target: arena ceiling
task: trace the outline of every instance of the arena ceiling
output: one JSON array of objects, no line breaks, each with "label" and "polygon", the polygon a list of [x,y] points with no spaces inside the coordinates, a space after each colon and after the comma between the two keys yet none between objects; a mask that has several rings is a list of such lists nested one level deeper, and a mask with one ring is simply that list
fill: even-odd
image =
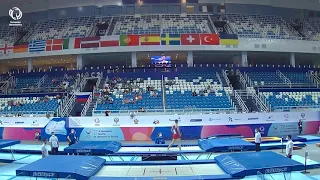
[{"label": "arena ceiling", "polygon": [[[61,0],[1,0],[0,5],[0,16],[8,16],[8,10],[14,7],[18,7],[25,13],[44,11],[55,9],[74,7],[96,6],[98,7],[112,5],[112,6],[117,5],[117,6],[122,5],[122,0],[67,0],[69,1]],[[206,4],[210,3],[219,4],[229,4],[227,3],[234,4],[234,3],[241,4],[253,4],[270,6],[275,7],[281,7],[299,9],[306,9],[311,10],[320,11],[320,4],[319,0],[253,0],[198,0],[198,4]]]}]

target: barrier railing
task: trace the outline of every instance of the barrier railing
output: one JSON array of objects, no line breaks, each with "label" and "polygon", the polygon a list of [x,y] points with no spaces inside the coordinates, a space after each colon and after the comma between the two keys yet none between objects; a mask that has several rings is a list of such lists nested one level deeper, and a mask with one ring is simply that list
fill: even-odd
[{"label": "barrier railing", "polygon": [[[184,109],[146,109],[145,112],[138,112],[131,110],[112,110],[109,112],[113,115],[124,115],[126,116],[131,113],[134,112],[141,116],[142,115],[158,115],[177,114],[199,114],[224,113],[236,113],[236,110],[232,108],[186,108]],[[94,110],[93,115],[94,116],[105,116],[105,110]]]},{"label": "barrier railing", "polygon": [[37,87],[40,88],[45,81],[45,79],[49,76],[45,74],[39,81],[37,84]]},{"label": "barrier railing", "polygon": [[290,112],[301,111],[319,111],[320,109],[320,105],[315,105],[311,106],[274,106],[272,107],[273,111],[282,111],[280,112],[284,111],[288,112],[292,111]]},{"label": "barrier railing", "polygon": [[227,75],[225,70],[222,70],[222,74],[224,79],[225,79],[226,82],[229,87],[232,87],[232,84],[231,86],[230,81]]},{"label": "barrier railing", "polygon": [[316,87],[319,88],[320,86],[319,87],[320,83],[320,79],[317,74],[316,74],[312,71],[308,71],[308,75],[309,79],[313,82]]},{"label": "barrier railing", "polygon": [[292,85],[292,84],[290,80],[282,73],[278,70],[277,69],[276,73],[284,82],[284,83],[290,87],[291,89]]},{"label": "barrier railing", "polygon": [[251,91],[248,90],[249,93],[251,94],[255,101],[257,106],[258,107],[260,111],[265,112],[269,112],[270,110],[265,102],[265,101],[262,100],[256,93],[254,89]]},{"label": "barrier railing", "polygon": [[72,94],[72,95],[69,99],[62,111],[61,113],[61,117],[67,117],[70,113],[71,112],[73,107],[75,104],[76,97],[75,94]]},{"label": "barrier railing", "polygon": [[83,78],[80,82],[79,87],[79,91],[81,92],[84,88],[87,82],[87,78],[89,77],[89,73],[85,73],[85,74]]},{"label": "barrier railing", "polygon": [[[247,86],[247,82],[245,78],[239,70],[238,71],[238,68],[236,72],[240,79],[239,78],[241,85],[242,83],[243,88],[245,88],[246,90]],[[252,88],[251,84],[250,85]]]},{"label": "barrier railing", "polygon": [[92,96],[93,98],[92,93],[90,93],[90,95],[86,102],[86,105],[85,103],[83,110],[82,108],[81,116],[86,116],[86,114],[89,108],[92,101]]},{"label": "barrier railing", "polygon": [[220,84],[222,85],[222,81],[220,76],[218,72],[216,72],[216,77],[217,77]]},{"label": "barrier railing", "polygon": [[248,107],[246,105],[237,91],[235,90],[234,92],[235,98],[238,102],[242,110],[242,112],[248,113],[249,111]]},{"label": "barrier railing", "polygon": [[165,82],[164,77],[162,74],[161,85],[162,94],[163,108],[165,113],[166,107],[166,103],[165,98],[166,100],[165,95],[166,97],[165,90]]},{"label": "barrier railing", "polygon": [[98,77],[97,75],[98,79],[96,83],[96,86],[94,87],[99,88],[101,81],[103,77],[103,72],[98,73]]}]

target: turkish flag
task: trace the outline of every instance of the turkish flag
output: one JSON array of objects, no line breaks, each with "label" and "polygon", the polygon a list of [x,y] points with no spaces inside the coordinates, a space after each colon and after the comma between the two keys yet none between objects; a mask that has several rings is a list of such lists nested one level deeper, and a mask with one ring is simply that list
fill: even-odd
[{"label": "turkish flag", "polygon": [[218,34],[200,34],[201,41],[201,45],[220,45],[220,41],[219,36]]},{"label": "turkish flag", "polygon": [[181,34],[181,45],[200,45],[200,39],[199,34]]}]

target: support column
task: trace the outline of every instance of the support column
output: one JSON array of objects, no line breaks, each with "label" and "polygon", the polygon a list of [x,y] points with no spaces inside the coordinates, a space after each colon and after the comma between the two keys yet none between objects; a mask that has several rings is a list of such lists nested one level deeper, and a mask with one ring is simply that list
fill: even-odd
[{"label": "support column", "polygon": [[31,72],[33,69],[33,63],[32,58],[29,58],[27,64],[28,62],[27,66],[28,64],[28,72]]},{"label": "support column", "polygon": [[193,52],[192,51],[188,51],[187,58],[187,63],[188,67],[193,67],[193,63],[194,65],[193,60]]},{"label": "support column", "polygon": [[77,55],[76,60],[76,64],[77,70],[82,70],[83,68],[83,60],[82,55]]},{"label": "support column", "polygon": [[241,66],[244,67],[248,67],[248,62],[247,53],[248,52],[245,51],[241,52]]},{"label": "support column", "polygon": [[131,65],[133,68],[137,67],[137,53],[136,52],[132,52],[131,57]]},{"label": "support column", "polygon": [[295,67],[296,63],[295,62],[295,53],[291,52],[290,55],[290,65],[293,67]]}]

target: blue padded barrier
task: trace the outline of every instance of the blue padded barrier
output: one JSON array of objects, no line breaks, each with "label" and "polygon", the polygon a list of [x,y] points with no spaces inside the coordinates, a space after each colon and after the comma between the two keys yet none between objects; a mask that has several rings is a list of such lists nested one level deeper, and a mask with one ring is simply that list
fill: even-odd
[{"label": "blue padded barrier", "polygon": [[106,160],[102,158],[98,157],[84,156],[48,156],[44,158],[34,162],[16,170],[16,175],[19,176],[43,177],[52,178],[68,178],[80,180],[86,180],[97,173],[104,165]]},{"label": "blue padded barrier", "polygon": [[238,153],[226,154],[220,155],[215,157],[217,164],[228,174],[234,177],[242,178],[246,176],[255,175],[259,172],[266,174],[286,172],[296,171],[300,171],[304,169],[304,165],[303,164],[293,160],[274,152],[268,151],[264,152],[258,152],[252,153],[254,152]]},{"label": "blue padded barrier", "polygon": [[18,144],[20,144],[20,140],[6,140],[0,139],[0,148],[3,148],[11,146]]},{"label": "blue padded barrier", "polygon": [[112,154],[118,151],[121,147],[121,143],[114,141],[81,141],[64,149],[65,152],[68,153],[77,153],[96,154]]},{"label": "blue padded barrier", "polygon": [[[292,141],[295,142],[297,141],[302,142],[307,142],[308,140],[306,138],[297,136],[292,136]],[[285,135],[284,137],[280,137],[278,138],[282,138],[285,143],[287,141]]]},{"label": "blue padded barrier", "polygon": [[255,145],[242,139],[238,138],[233,138],[229,139],[199,139],[198,142],[200,148],[207,152],[223,152],[233,150],[239,150],[244,151],[251,150],[255,148]]}]

